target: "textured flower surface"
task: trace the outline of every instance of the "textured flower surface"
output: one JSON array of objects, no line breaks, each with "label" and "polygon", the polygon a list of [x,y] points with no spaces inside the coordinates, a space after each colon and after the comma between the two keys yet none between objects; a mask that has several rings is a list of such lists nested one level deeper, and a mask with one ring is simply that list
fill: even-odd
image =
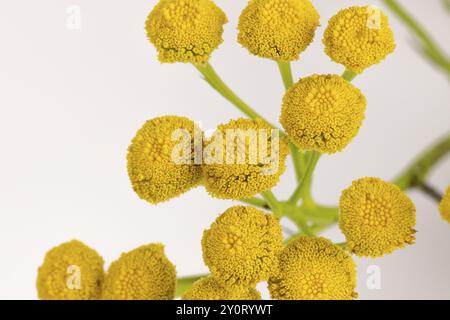
[{"label": "textured flower surface", "polygon": [[261,296],[259,292],[254,288],[250,288],[232,287],[225,286],[210,276],[198,280],[182,297],[185,300],[261,300]]},{"label": "textured flower surface", "polygon": [[[202,176],[202,170],[200,165],[196,165],[194,159],[197,152],[195,145],[196,136],[201,134],[200,129],[188,118],[173,116],[164,116],[149,121],[138,131],[131,144],[128,151],[128,172],[134,191],[143,199],[153,204],[166,201],[178,196],[201,183]],[[174,134],[180,133],[179,137]]]},{"label": "textured flower surface", "polygon": [[147,34],[150,41],[154,44],[158,51],[158,58],[162,63],[187,62],[202,64],[208,61],[213,50],[217,48],[223,41],[222,36],[223,30],[223,26],[227,21],[225,13],[210,0],[160,0],[148,17],[146,23]]},{"label": "textured flower surface", "polygon": [[142,246],[122,255],[119,259],[112,263],[105,278],[102,295],[102,299],[107,300],[171,300],[175,298],[176,272],[174,265],[168,260],[164,253],[164,247],[160,244],[152,244]]},{"label": "textured flower surface", "polygon": [[440,201],[439,209],[442,216],[446,221],[450,223],[450,187],[449,185],[444,196],[441,202]]},{"label": "textured flower surface", "polygon": [[415,231],[413,228],[416,223],[416,210],[414,205],[407,195],[402,192],[396,185],[386,182],[378,178],[372,178],[368,177],[354,181],[350,187],[342,192],[339,206],[340,210],[340,215],[339,226],[346,238],[349,251],[359,256],[378,257],[392,252],[397,249],[404,247],[405,244],[413,244],[415,240]]},{"label": "textured flower surface", "polygon": [[264,213],[252,207],[237,206],[229,209],[217,218],[208,230],[205,230],[202,241],[203,258],[215,279],[224,285],[243,287],[247,288],[267,279],[277,269],[278,261],[278,256],[282,248],[283,237],[278,219],[272,215]]},{"label": "textured flower surface", "polygon": [[76,240],[71,241],[60,245],[50,250],[46,255],[43,264],[39,269],[38,273],[37,282],[38,298],[44,300],[94,300],[100,297],[104,274],[103,266],[104,262],[102,258],[98,253],[81,242]]},{"label": "textured flower surface", "polygon": [[303,150],[315,150],[325,153],[334,153],[340,151],[351,142],[358,132],[365,115],[366,100],[360,90],[337,75],[312,75],[297,82],[284,96],[280,121],[293,143]]},{"label": "textured flower surface", "polygon": [[278,274],[272,277],[269,281],[269,289],[272,298],[280,300],[350,300],[358,297],[355,292],[356,284],[356,276],[355,265],[350,255],[327,239],[319,237],[311,237],[302,236],[290,241],[280,256],[280,270]]},{"label": "textured flower surface", "polygon": [[316,30],[319,24],[319,15],[309,0],[251,0],[241,14],[238,27],[238,42],[246,48],[253,54],[262,57],[285,61],[298,60],[300,52],[303,52],[312,41]]},{"label": "textured flower surface", "polygon": [[348,69],[357,73],[361,73],[365,69],[382,61],[388,55],[394,51],[396,46],[393,33],[389,25],[387,16],[378,8],[370,6],[364,7],[351,7],[340,11],[334,16],[329,21],[328,27],[325,31],[323,40],[326,54],[334,61],[343,65]]},{"label": "textured flower surface", "polygon": [[[286,167],[285,162],[289,152],[287,140],[279,136],[278,131],[272,131],[271,126],[261,120],[239,119],[220,126],[205,149],[204,182],[205,187],[211,196],[223,199],[239,199],[251,197],[263,191],[269,190],[277,184]],[[276,138],[271,134],[276,132]]]}]

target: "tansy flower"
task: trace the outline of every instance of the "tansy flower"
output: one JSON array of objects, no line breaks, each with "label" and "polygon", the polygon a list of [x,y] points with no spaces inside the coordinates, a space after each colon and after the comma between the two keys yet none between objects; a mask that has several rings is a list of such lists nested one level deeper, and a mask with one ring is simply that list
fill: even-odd
[{"label": "tansy flower", "polygon": [[203,278],[194,283],[192,287],[183,295],[182,299],[187,300],[261,300],[261,296],[259,292],[254,288],[250,288],[230,287],[223,285],[212,277],[208,275],[208,277]]},{"label": "tansy flower", "polygon": [[382,61],[389,54],[393,52],[396,46],[393,34],[388,22],[388,17],[378,8],[371,6],[365,7],[351,7],[340,11],[334,16],[329,21],[328,27],[325,31],[323,41],[325,45],[325,52],[332,60],[343,65],[348,69],[357,73],[361,73],[365,69]]},{"label": "tansy flower", "polygon": [[194,148],[196,137],[201,134],[200,129],[188,118],[174,116],[164,116],[149,121],[138,131],[131,144],[128,151],[128,172],[134,191],[143,199],[153,204],[169,200],[182,194],[200,183],[202,176],[201,166],[195,164],[195,154],[199,151]]},{"label": "tansy flower", "polygon": [[38,271],[37,284],[38,298],[44,300],[91,300],[98,299],[101,294],[101,288],[104,277],[104,273],[103,266],[104,262],[102,258],[98,253],[81,242],[73,239],[72,241],[62,244],[50,250],[46,255],[43,264]]},{"label": "tansy flower", "polygon": [[174,266],[167,258],[164,253],[164,247],[160,244],[145,245],[122,255],[119,259],[112,263],[105,278],[102,297],[105,300],[169,300],[174,299],[175,295],[176,277],[176,271]]},{"label": "tansy flower", "polygon": [[217,48],[222,42],[223,25],[228,21],[223,11],[210,0],[160,0],[148,17],[146,23],[147,34],[150,41],[154,44],[158,51],[158,58],[162,63],[187,62],[201,64],[208,61],[213,50]]},{"label": "tansy flower", "polygon": [[358,132],[364,118],[366,106],[366,100],[360,90],[337,75],[313,75],[302,79],[293,86],[284,96],[280,121],[293,143],[303,150],[315,150],[325,153],[334,153],[340,151],[351,142]]},{"label": "tansy flower", "polygon": [[204,152],[204,184],[206,189],[213,197],[225,199],[238,199],[251,197],[263,191],[269,190],[277,184],[286,167],[285,162],[289,151],[286,139],[279,136],[278,130],[273,130],[268,124],[261,120],[239,119],[219,126]]},{"label": "tansy flower", "polygon": [[253,54],[261,57],[284,61],[298,60],[300,53],[304,51],[314,38],[315,31],[319,24],[319,15],[309,0],[251,0],[241,14],[238,27],[238,42],[246,48]]},{"label": "tansy flower", "polygon": [[440,203],[439,208],[442,216],[446,221],[450,223],[450,185],[447,189],[445,194],[441,202]]},{"label": "tansy flower", "polygon": [[266,280],[276,270],[278,263],[277,259],[282,247],[282,234],[279,220],[272,215],[264,213],[252,207],[234,206],[219,216],[209,229],[204,231],[202,240],[203,258],[213,277],[223,285],[229,286],[248,287],[255,286],[258,282]]},{"label": "tansy flower", "polygon": [[272,277],[269,281],[269,289],[272,298],[280,300],[350,300],[358,297],[355,292],[356,284],[356,276],[355,265],[350,255],[327,239],[319,237],[311,237],[301,236],[291,241],[290,241],[283,251],[280,256],[280,270],[278,274]]},{"label": "tansy flower", "polygon": [[406,245],[414,243],[415,237],[415,231],[413,228],[416,223],[416,211],[413,202],[395,185],[384,181],[378,178],[363,178],[354,181],[350,187],[342,192],[339,205],[340,211],[340,215],[339,226],[347,240],[347,247],[350,252],[362,257],[380,257]]}]

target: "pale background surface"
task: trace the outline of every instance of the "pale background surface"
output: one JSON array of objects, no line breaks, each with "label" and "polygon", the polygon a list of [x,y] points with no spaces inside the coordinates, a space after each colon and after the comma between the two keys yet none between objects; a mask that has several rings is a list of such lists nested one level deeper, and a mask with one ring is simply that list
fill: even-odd
[{"label": "pale background surface", "polygon": [[[0,4],[0,148],[0,299],[36,299],[35,273],[48,248],[77,237],[104,255],[107,265],[122,252],[150,242],[165,243],[168,257],[175,263],[181,276],[206,272],[201,258],[200,241],[203,229],[233,203],[211,199],[201,187],[180,198],[155,207],[139,200],[130,187],[126,171],[126,149],[135,132],[147,119],[166,114],[184,115],[201,122],[208,129],[241,114],[209,88],[190,65],[159,65],[154,48],[147,42],[143,25],[156,0],[119,1],[115,0],[46,0],[42,1],[2,0]],[[449,84],[445,77],[426,64],[412,48],[410,35],[396,20],[391,18],[399,49],[384,63],[370,69],[354,82],[368,97],[367,120],[353,143],[342,153],[320,159],[313,194],[322,202],[332,204],[337,202],[341,190],[360,176],[377,176],[389,180],[429,143],[449,130],[450,108]],[[363,299],[424,298],[450,298],[450,225],[440,219],[435,203],[413,191],[412,196],[418,208],[418,244],[381,259],[358,259],[358,291]],[[283,89],[276,65],[272,62],[251,56],[235,42],[237,17],[247,1],[216,1],[227,12],[230,22],[226,27],[225,42],[213,56],[212,63],[231,86],[271,121],[277,121]],[[294,66],[296,77],[316,73],[341,73],[342,67],[331,62],[322,51],[321,37],[327,21],[338,9],[352,5],[378,3],[367,1],[314,0],[323,22],[314,43]],[[448,35],[450,16],[443,11],[440,1],[409,0],[401,2],[408,6],[449,50]],[[450,162],[448,157],[432,174],[432,183],[441,190],[450,183]],[[366,268],[375,263],[382,270],[382,291],[368,290],[366,286]],[[81,30],[68,30],[66,8],[73,3],[81,7]],[[275,191],[286,198],[294,186],[293,172],[290,168]],[[325,235],[336,241],[344,240],[337,228]]]}]

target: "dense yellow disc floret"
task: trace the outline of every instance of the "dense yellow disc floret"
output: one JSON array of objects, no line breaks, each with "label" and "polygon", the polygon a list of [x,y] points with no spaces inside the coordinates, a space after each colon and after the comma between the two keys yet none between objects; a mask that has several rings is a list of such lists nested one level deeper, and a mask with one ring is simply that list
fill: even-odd
[{"label": "dense yellow disc floret", "polygon": [[201,64],[208,61],[213,50],[217,48],[223,41],[222,37],[223,29],[223,25],[228,21],[225,13],[210,0],[160,0],[148,17],[146,23],[147,34],[150,41],[154,44],[158,51],[158,58],[162,63],[187,62]]},{"label": "dense yellow disc floret", "polygon": [[44,300],[92,300],[100,298],[104,274],[103,266],[104,262],[102,258],[98,253],[81,242],[73,239],[72,241],[62,244],[50,250],[46,255],[43,264],[38,271],[37,284],[38,298]]},{"label": "dense yellow disc floret", "polygon": [[440,212],[443,218],[444,219],[448,222],[450,223],[450,185],[447,189],[445,194],[439,206]]},{"label": "dense yellow disc floret", "polygon": [[282,232],[278,219],[272,215],[264,213],[252,207],[234,206],[219,216],[209,229],[204,231],[202,242],[203,258],[211,273],[221,284],[229,286],[250,287],[269,278],[272,273],[276,271],[278,264],[278,256],[282,249]]},{"label": "dense yellow disc floret", "polygon": [[189,290],[184,293],[182,299],[187,300],[261,300],[261,296],[259,292],[254,288],[244,288],[233,286],[235,287],[224,286],[214,278],[210,276],[197,280]]},{"label": "dense yellow disc floret", "polygon": [[393,34],[388,22],[388,17],[378,8],[370,6],[364,7],[352,7],[342,10],[330,19],[328,26],[324,34],[323,42],[325,45],[325,51],[332,60],[343,65],[348,69],[357,73],[361,73],[365,69],[382,61],[388,55],[394,51],[396,46]]},{"label": "dense yellow disc floret", "polygon": [[400,188],[393,184],[384,181],[378,178],[363,178],[352,182],[352,186],[342,192],[339,206],[340,210],[340,215],[339,226],[347,240],[347,247],[349,251],[363,257],[379,257],[402,247],[406,244],[413,244],[415,240],[415,231],[413,228],[416,223],[416,210],[414,204],[406,194],[402,192]]},{"label": "dense yellow disc floret", "polygon": [[239,32],[238,37],[238,42],[246,48],[253,54],[261,57],[284,61],[298,60],[300,52],[303,52],[312,41],[316,30],[319,24],[319,14],[309,0],[251,0],[241,14],[238,27]]},{"label": "dense yellow disc floret", "polygon": [[272,298],[280,300],[350,300],[358,297],[355,292],[356,284],[356,276],[355,265],[350,255],[327,239],[319,237],[311,237],[301,236],[289,242],[280,256],[280,272],[269,280],[269,289]]},{"label": "dense yellow disc floret", "polygon": [[164,247],[160,244],[145,245],[122,255],[119,259],[112,263],[105,278],[102,297],[105,300],[171,300],[175,298],[176,272],[174,265],[168,260],[164,253]]},{"label": "dense yellow disc floret", "polygon": [[165,201],[178,196],[201,183],[202,176],[201,164],[196,165],[195,154],[199,151],[195,148],[197,136],[201,136],[201,130],[188,118],[173,116],[164,116],[149,121],[138,131],[131,144],[128,151],[128,172],[134,191],[143,199],[153,204]]},{"label": "dense yellow disc floret", "polygon": [[358,132],[364,118],[366,106],[366,100],[362,93],[355,86],[336,75],[313,75],[302,79],[293,86],[284,96],[280,120],[282,125],[293,142],[302,150],[315,150],[325,153],[334,153],[340,151],[351,142]]},{"label": "dense yellow disc floret", "polygon": [[280,136],[278,130],[273,129],[262,120],[238,119],[219,126],[205,149],[204,164],[204,184],[207,191],[214,197],[224,199],[239,199],[251,197],[263,191],[269,190],[275,186],[284,172],[286,159],[289,152],[287,139]]}]

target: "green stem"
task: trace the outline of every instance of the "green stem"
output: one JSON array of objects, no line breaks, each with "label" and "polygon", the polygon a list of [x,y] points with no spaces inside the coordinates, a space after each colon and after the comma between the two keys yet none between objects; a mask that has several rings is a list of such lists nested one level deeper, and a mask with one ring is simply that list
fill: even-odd
[{"label": "green stem", "polygon": [[446,155],[450,152],[450,134],[447,134],[446,136],[430,147],[426,150],[398,177],[393,182],[403,190],[410,188],[419,186],[424,181],[426,181],[426,177],[435,164],[438,162]]},{"label": "green stem", "polygon": [[273,193],[273,192],[269,190],[270,191],[265,191],[261,192],[261,194],[264,198],[275,216],[277,217],[281,217],[282,215],[282,211],[280,206],[281,204],[277,199]]},{"label": "green stem", "polygon": [[[295,173],[298,184],[301,180],[302,176],[302,172],[305,166],[305,161],[297,147],[290,141],[289,145],[294,166]],[[292,73],[291,66],[290,62],[277,61],[277,63],[283,82],[286,91],[292,87],[294,83]]]},{"label": "green stem", "polygon": [[289,203],[293,205],[296,205],[299,200],[303,197],[305,193],[309,193],[310,191],[311,184],[312,180],[312,175],[319,159],[321,154],[320,153],[316,151],[312,151],[306,171],[300,183],[297,187],[293,194],[289,199]]},{"label": "green stem", "polygon": [[178,278],[177,280],[176,289],[176,297],[181,297],[195,282],[204,277],[208,275],[197,275],[199,276],[194,276]]},{"label": "green stem", "polygon": [[350,82],[355,78],[358,74],[348,69],[346,69],[342,75],[341,77],[347,81]]},{"label": "green stem", "polygon": [[[238,108],[242,112],[252,119],[262,119],[274,128],[277,127],[271,124],[234,93],[219,76],[214,69],[209,63],[207,63],[203,65],[194,65],[204,78],[211,86],[213,88],[226,99]],[[283,133],[280,131],[281,135]]]},{"label": "green stem", "polygon": [[278,61],[277,62],[277,63],[280,73],[281,74],[285,89],[288,90],[293,84],[293,79],[291,67],[290,62]]},{"label": "green stem", "polygon": [[395,0],[383,0],[384,4],[407,26],[414,35],[421,43],[423,53],[430,61],[434,63],[442,69],[450,77],[450,61],[446,54],[441,49],[421,24],[417,21]]},{"label": "green stem", "polygon": [[443,195],[437,190],[433,187],[425,183],[421,183],[419,187],[421,191],[428,195],[428,196],[434,200],[438,203],[439,203],[442,201]]},{"label": "green stem", "polygon": [[241,199],[238,201],[248,204],[264,209],[270,209],[270,208],[266,201],[262,199],[256,198],[249,198],[245,199]]}]

